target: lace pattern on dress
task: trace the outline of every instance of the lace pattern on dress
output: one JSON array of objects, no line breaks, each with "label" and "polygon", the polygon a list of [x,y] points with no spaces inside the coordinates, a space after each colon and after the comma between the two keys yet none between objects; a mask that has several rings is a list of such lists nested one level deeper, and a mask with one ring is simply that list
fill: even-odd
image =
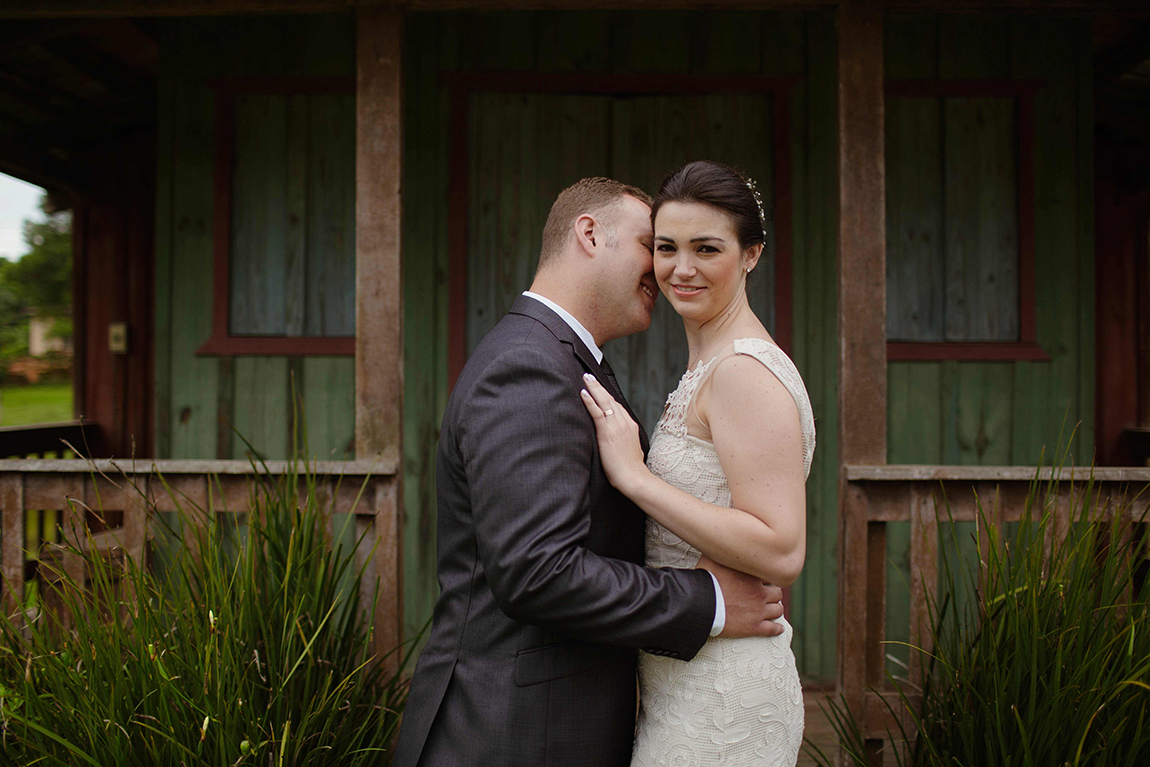
[{"label": "lace pattern on dress", "polygon": [[[780,637],[739,639],[711,638],[691,662],[640,653],[641,711],[632,767],[663,765],[794,767],[804,730],[802,692],[790,644],[793,631],[784,620],[785,632]],[[687,372],[671,395],[651,441],[648,466],[656,476],[704,501],[721,506],[731,506],[730,490],[713,444],[688,434],[686,420],[695,392],[722,355]],[[813,412],[801,377],[788,357],[775,345],[761,339],[735,340],[731,353],[751,355],[774,373],[796,400],[802,429],[805,473],[809,474],[815,439]],[[646,531],[646,559],[648,566],[686,568],[696,565],[701,552],[649,518]]]}]

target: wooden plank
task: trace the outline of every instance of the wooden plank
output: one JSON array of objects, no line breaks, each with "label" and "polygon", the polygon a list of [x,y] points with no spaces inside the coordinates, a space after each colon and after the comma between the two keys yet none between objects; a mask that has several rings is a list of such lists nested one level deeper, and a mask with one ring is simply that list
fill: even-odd
[{"label": "wooden plank", "polygon": [[938,522],[936,502],[932,487],[916,483],[911,490],[910,588],[910,605],[908,618],[910,650],[908,657],[908,678],[911,684],[922,690],[924,668],[933,649],[931,626],[933,610],[937,608],[938,584]]},{"label": "wooden plank", "polygon": [[357,51],[356,288],[356,455],[364,459],[380,452],[386,460],[397,462],[401,459],[403,382],[402,222],[402,12],[365,10],[358,12]]},{"label": "wooden plank", "polygon": [[314,336],[353,336],[355,332],[355,208],[356,138],[355,97],[350,95],[311,96],[309,107],[308,180],[307,250],[306,265],[306,332]]},{"label": "wooden plank", "polygon": [[[375,589],[379,588],[378,601],[374,602],[376,611],[371,617],[372,645],[379,658],[397,648],[402,640],[402,585],[399,576],[402,565],[400,559],[402,531],[398,511],[397,482],[393,480],[380,479],[373,481],[364,497],[368,505],[356,514],[356,541],[363,541],[355,550],[356,567],[365,570],[360,583],[362,605],[372,605]],[[391,654],[382,661],[391,670],[397,670],[399,661],[397,654]]]},{"label": "wooden plank", "polygon": [[1019,339],[1019,236],[1015,101],[1003,98],[945,98],[944,103],[944,133],[946,249],[946,339],[953,341],[1014,341]]},{"label": "wooden plank", "polygon": [[868,0],[848,0],[840,5],[839,110],[840,226],[839,306],[842,355],[840,366],[840,453],[844,462],[884,462],[886,455],[885,263],[885,222],[882,47],[882,4]]},{"label": "wooden plank", "polygon": [[355,361],[351,358],[304,358],[303,363],[303,401],[308,451],[310,458],[322,460],[346,460],[354,457],[355,435],[354,415],[355,411]]},{"label": "wooden plank", "polygon": [[[95,3],[82,0],[42,0],[34,6],[6,6],[0,10],[0,18],[86,18],[184,16],[287,13],[313,13],[346,11],[351,3],[347,0],[172,0],[99,0]],[[1027,11],[1061,9],[1089,12],[1107,11],[1140,15],[1146,10],[1140,0],[959,0],[955,2],[940,0],[893,0],[888,4],[892,10],[981,11],[999,12],[1005,10]],[[566,10],[592,10],[610,8],[691,8],[700,9],[759,8],[763,4],[749,0],[575,0],[564,5]],[[533,9],[550,6],[539,0],[415,0],[407,6],[412,10],[456,10],[463,8]],[[778,0],[771,5],[786,8],[820,10],[827,6],[827,0]],[[384,4],[381,0],[360,4],[360,8]]]},{"label": "wooden plank", "polygon": [[212,263],[214,136],[211,118],[214,108],[211,92],[201,82],[203,68],[210,65],[219,48],[218,31],[192,21],[172,22],[172,56],[163,60],[173,69],[170,82],[174,90],[175,109],[173,135],[175,157],[172,198],[174,224],[171,249],[170,294],[172,323],[170,337],[171,376],[170,399],[170,458],[206,458],[216,455],[218,361],[196,357],[195,351],[211,333],[211,305],[202,298],[212,294]]},{"label": "wooden plank", "polygon": [[1113,482],[1150,483],[1150,467],[1051,467],[972,465],[893,465],[848,465],[844,467],[847,481],[872,481],[887,482],[918,481],[995,481],[1028,482],[1035,479],[1043,481],[1054,480],[1084,482],[1093,477],[1096,481]]},{"label": "wooden plank", "polygon": [[[148,474],[154,471],[169,475],[194,474],[249,475],[263,472],[263,466],[253,468],[248,460],[143,460],[105,459],[79,461],[70,459],[18,459],[14,460],[0,460],[0,472],[17,471],[24,473],[38,473],[88,476],[93,471],[110,475],[131,474]],[[388,475],[396,473],[398,464],[374,456],[364,460],[348,461],[320,461],[311,464],[316,473],[349,476]],[[291,469],[292,462],[280,460],[267,461],[267,471],[273,474],[281,474]]]},{"label": "wooden plank", "polygon": [[885,612],[887,555],[886,522],[868,522],[866,548],[866,601],[865,638],[866,654],[864,662],[867,687],[881,688],[886,686],[884,650],[886,616]]},{"label": "wooden plank", "polygon": [[284,335],[299,336],[304,334],[306,284],[305,271],[307,260],[306,236],[308,232],[308,143],[314,138],[309,134],[308,116],[312,97],[299,94],[287,96],[286,181],[284,234]]},{"label": "wooden plank", "polygon": [[[403,81],[402,52],[404,25],[402,10],[357,10],[356,291],[356,457],[367,458],[380,454],[384,460],[402,466],[403,408],[403,300],[402,261]],[[387,589],[374,617],[376,652],[393,649],[402,639],[402,592],[401,529],[402,470],[387,486],[390,492],[378,496],[373,510],[376,572]],[[398,658],[390,655],[390,668],[397,668]]]},{"label": "wooden plank", "polygon": [[283,335],[285,330],[285,259],[288,216],[288,97],[283,95],[244,94],[236,97],[232,188],[228,331],[236,335]]},{"label": "wooden plank", "polygon": [[887,99],[885,138],[887,190],[886,218],[887,288],[887,338],[902,341],[935,341],[943,339],[945,278],[943,250],[945,226],[941,132],[941,104],[939,99],[892,97]]},{"label": "wooden plank", "polygon": [[[816,417],[819,443],[808,482],[808,561],[794,591],[802,587],[801,603],[796,603],[795,617],[799,636],[798,647],[803,673],[829,680],[836,674],[837,586],[839,538],[838,379],[839,339],[834,308],[837,304],[837,135],[836,131],[837,39],[834,14],[828,13],[809,14],[804,22],[806,83],[800,90],[802,101],[795,105],[796,127],[793,136],[796,162],[794,198],[802,194],[803,204],[795,207],[795,360],[805,380]],[[806,172],[799,172],[801,156]],[[801,317],[806,330],[798,329]]]},{"label": "wooden plank", "polygon": [[0,475],[0,514],[2,514],[2,528],[0,528],[0,573],[3,577],[3,609],[9,614],[24,598],[24,549],[23,544],[25,516],[25,510],[22,475],[15,472],[6,472]]},{"label": "wooden plank", "polygon": [[[846,0],[838,8],[838,88],[839,246],[838,301],[841,354],[839,364],[839,453],[841,462],[882,464],[886,459],[885,204],[883,106],[883,10],[881,2]],[[839,544],[838,688],[847,706],[861,711],[868,674],[866,660],[870,653],[867,612],[867,527],[864,502],[854,496],[851,487],[840,485],[841,521]]]},{"label": "wooden plank", "polygon": [[1067,446],[1077,463],[1089,464],[1093,445],[1084,444],[1079,435],[1070,438],[1076,423],[1085,416],[1079,408],[1083,364],[1093,372],[1093,349],[1089,339],[1081,336],[1080,317],[1082,302],[1092,303],[1092,296],[1080,286],[1080,228],[1080,169],[1091,160],[1079,156],[1083,143],[1093,139],[1079,137],[1077,73],[1080,47],[1086,45],[1085,30],[1071,20],[1043,18],[1012,22],[1011,75],[1016,78],[1042,77],[1046,82],[1035,98],[1034,128],[1035,166],[1035,254],[1043,268],[1036,271],[1036,300],[1038,341],[1052,354],[1049,364],[1030,367],[1015,387],[1021,421],[1014,434],[1019,449],[1013,460],[1022,463],[1037,463],[1045,448],[1046,461],[1054,460],[1061,444]]},{"label": "wooden plank", "polygon": [[249,455],[253,448],[260,459],[283,459],[288,457],[290,437],[286,415],[288,406],[288,360],[283,357],[241,357],[235,359],[234,425],[237,434],[233,441],[231,458],[239,459]]}]

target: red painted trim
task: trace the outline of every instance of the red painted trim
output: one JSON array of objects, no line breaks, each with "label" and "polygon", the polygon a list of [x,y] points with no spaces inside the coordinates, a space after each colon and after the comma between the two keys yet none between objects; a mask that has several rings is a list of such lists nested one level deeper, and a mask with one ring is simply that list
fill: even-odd
[{"label": "red painted trim", "polygon": [[772,77],[749,75],[676,75],[654,74],[568,73],[547,73],[507,71],[467,72],[440,72],[441,80],[451,91],[480,92],[548,93],[617,95],[617,94],[706,95],[721,93],[771,93],[787,90],[802,79],[796,76]]},{"label": "red painted trim", "polygon": [[355,337],[295,337],[273,336],[233,336],[222,338],[212,337],[195,352],[199,356],[227,356],[232,355],[255,356],[355,356]]},{"label": "red painted trim", "polygon": [[784,77],[638,74],[499,72],[440,72],[441,80],[451,94],[449,218],[449,299],[448,366],[449,388],[453,386],[466,361],[467,263],[469,198],[468,122],[470,94],[477,92],[549,93],[618,95],[625,94],[681,95],[727,93],[760,93],[773,95],[775,183],[775,339],[784,350],[791,351],[793,324],[793,269],[792,262],[793,230],[791,197],[790,96],[792,87],[802,79],[795,76]]},{"label": "red painted trim", "polygon": [[468,269],[467,255],[469,232],[469,151],[468,144],[470,90],[456,89],[451,92],[449,166],[450,184],[448,206],[448,240],[450,244],[448,284],[449,297],[448,354],[448,376],[449,390],[453,387],[467,359],[466,336]]},{"label": "red painted trim", "polygon": [[308,95],[339,94],[356,95],[356,79],[352,77],[236,77],[213,79],[208,82],[209,87],[214,90],[217,96],[233,96],[247,94],[290,95],[295,94]]},{"label": "red painted trim", "polygon": [[324,337],[258,337],[229,335],[230,288],[230,246],[232,199],[232,180],[234,169],[235,113],[236,97],[243,94],[356,94],[356,78],[336,77],[229,78],[214,80],[208,84],[214,89],[215,113],[215,149],[213,223],[213,281],[211,337],[197,350],[196,355],[247,355],[354,356],[354,338]]},{"label": "red painted trim", "polygon": [[1017,181],[1019,338],[1018,342],[978,343],[974,342],[888,342],[888,360],[1048,360],[1049,356],[1038,347],[1036,317],[1035,222],[1035,129],[1034,104],[1036,93],[1045,83],[1039,80],[890,80],[885,85],[886,96],[935,98],[948,97],[998,97],[1015,99],[1017,107],[1016,140],[1018,151]]},{"label": "red painted trim", "polygon": [[1040,361],[1049,361],[1050,357],[1037,343],[1029,342],[887,342],[887,361],[945,361],[949,360],[970,361],[1015,361],[1019,360]]},{"label": "red painted trim", "polygon": [[1032,97],[1045,83],[1041,80],[887,80],[884,89],[887,96],[924,97],[1008,97],[1013,98]]}]

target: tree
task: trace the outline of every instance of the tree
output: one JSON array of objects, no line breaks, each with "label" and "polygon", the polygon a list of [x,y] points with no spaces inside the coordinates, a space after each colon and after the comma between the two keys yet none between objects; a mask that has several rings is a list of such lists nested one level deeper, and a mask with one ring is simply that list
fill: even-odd
[{"label": "tree", "polygon": [[[25,307],[35,308],[41,316],[67,317],[71,314],[72,292],[71,276],[72,262],[71,213],[67,211],[50,214],[45,209],[43,221],[24,220],[24,238],[30,249],[28,253],[5,270],[4,279],[21,299]],[[43,211],[46,198],[40,202]]]}]

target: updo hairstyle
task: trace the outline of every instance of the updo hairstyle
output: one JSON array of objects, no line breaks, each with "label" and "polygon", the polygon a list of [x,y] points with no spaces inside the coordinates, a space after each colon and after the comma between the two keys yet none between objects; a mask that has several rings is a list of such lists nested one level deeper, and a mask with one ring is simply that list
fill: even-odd
[{"label": "updo hairstyle", "polygon": [[759,203],[746,178],[738,170],[717,161],[701,160],[688,163],[664,178],[652,206],[651,220],[653,226],[657,214],[662,205],[669,202],[700,203],[717,209],[729,216],[733,223],[740,247],[745,250],[754,245],[765,244],[765,217],[761,216]]}]

